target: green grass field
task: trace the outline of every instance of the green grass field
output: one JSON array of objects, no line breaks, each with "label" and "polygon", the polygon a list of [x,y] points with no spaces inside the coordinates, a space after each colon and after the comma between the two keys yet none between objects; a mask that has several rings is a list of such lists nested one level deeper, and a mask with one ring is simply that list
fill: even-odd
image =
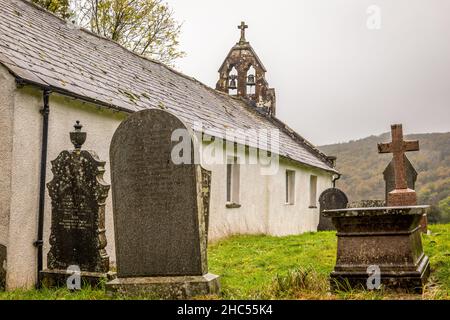
[{"label": "green grass field", "polygon": [[[426,254],[430,257],[432,269],[432,275],[423,295],[398,295],[381,292],[348,291],[330,294],[328,276],[334,266],[336,251],[336,238],[333,232],[314,233],[280,238],[264,236],[237,236],[211,245],[209,252],[209,263],[211,273],[221,275],[223,299],[382,299],[450,299],[450,225],[431,226],[432,235],[424,235],[423,239]],[[64,289],[54,290],[49,289],[0,293],[0,299],[80,299],[87,300],[112,299],[101,290],[87,289],[73,293]],[[146,297],[136,297],[142,299]]]}]

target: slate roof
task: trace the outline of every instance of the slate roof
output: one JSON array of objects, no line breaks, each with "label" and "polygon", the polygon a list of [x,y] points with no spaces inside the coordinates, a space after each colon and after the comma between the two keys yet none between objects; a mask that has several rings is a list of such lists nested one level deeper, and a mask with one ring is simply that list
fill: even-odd
[{"label": "slate roof", "polygon": [[[271,119],[261,114],[243,100],[235,98],[212,89],[194,79],[181,74],[162,64],[139,56],[125,49],[116,43],[75,27],[25,0],[0,0],[0,62],[20,81],[45,88],[50,88],[54,91],[127,112],[134,112],[150,108],[166,108],[178,116],[188,125],[192,126],[195,121],[201,121],[205,127],[204,132],[222,138],[226,129],[280,129],[280,156],[314,167],[334,172],[325,155],[277,119]],[[247,145],[256,146],[255,141],[248,141]]]}]

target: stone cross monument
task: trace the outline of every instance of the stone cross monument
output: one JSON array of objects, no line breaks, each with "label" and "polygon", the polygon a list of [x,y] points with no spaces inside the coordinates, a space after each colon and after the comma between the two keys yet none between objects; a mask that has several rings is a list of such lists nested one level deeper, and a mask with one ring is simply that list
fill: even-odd
[{"label": "stone cross monument", "polygon": [[326,210],[322,213],[331,219],[337,230],[338,245],[336,263],[333,271],[330,276],[330,282],[332,290],[346,290],[350,287],[371,290],[384,288],[388,290],[404,291],[414,293],[422,293],[430,273],[430,264],[428,256],[424,252],[422,243],[421,222],[430,206],[417,206],[417,199],[415,191],[408,188],[405,166],[405,152],[419,150],[419,141],[403,141],[402,125],[393,125],[392,130],[392,143],[378,145],[379,153],[394,153],[393,169],[395,184],[394,190],[387,195],[387,206],[376,207],[362,207],[332,210]]},{"label": "stone cross monument", "polygon": [[419,141],[404,141],[403,134],[402,125],[392,125],[392,143],[380,144],[378,146],[379,153],[393,153],[393,159],[395,178],[395,189],[387,194],[387,206],[413,206],[417,204],[417,196],[415,191],[408,188],[405,166],[405,153],[412,151],[419,151]]}]

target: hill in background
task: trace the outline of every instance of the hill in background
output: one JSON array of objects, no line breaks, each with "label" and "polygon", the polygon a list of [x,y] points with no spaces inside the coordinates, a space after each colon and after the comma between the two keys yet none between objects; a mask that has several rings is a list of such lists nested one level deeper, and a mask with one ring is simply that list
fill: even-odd
[{"label": "hill in background", "polygon": [[[356,141],[319,147],[324,152],[328,155],[338,156],[337,167],[343,175],[336,186],[346,192],[351,202],[360,200],[373,199],[384,199],[384,188],[383,171],[392,159],[392,154],[378,155],[377,144],[391,141],[390,133],[386,133],[379,136],[373,136]],[[405,140],[420,140],[420,151],[406,153],[418,173],[418,178],[416,184],[416,190],[418,194],[420,204],[430,204],[434,206],[433,215],[436,220],[447,220],[450,216],[450,133],[433,133],[429,134],[420,134],[406,135]]]}]

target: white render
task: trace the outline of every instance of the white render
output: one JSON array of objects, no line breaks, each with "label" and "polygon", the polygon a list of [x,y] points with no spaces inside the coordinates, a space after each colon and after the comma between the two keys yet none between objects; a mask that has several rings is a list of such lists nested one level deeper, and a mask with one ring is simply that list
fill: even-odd
[{"label": "white render", "polygon": [[[29,86],[17,89],[14,77],[4,68],[0,66],[0,127],[2,131],[0,138],[0,244],[7,245],[7,289],[32,288],[37,281],[37,250],[33,244],[37,237],[40,170],[42,135],[42,116],[39,112],[43,104],[42,90]],[[318,177],[317,195],[332,185],[332,173],[282,159],[278,173],[273,176],[261,176],[259,165],[242,165],[240,169],[240,209],[226,209],[226,165],[203,166],[212,171],[211,211],[209,236],[211,241],[237,234],[264,234],[276,236],[293,235],[317,230],[319,219],[318,208],[309,208],[309,181],[311,174]],[[46,182],[52,181],[51,161],[55,159],[61,151],[73,148],[68,135],[76,120],[80,120],[89,135],[83,148],[95,151],[103,161],[107,161],[105,177],[105,181],[110,183],[109,151],[111,139],[117,127],[126,118],[127,114],[91,104],[53,93],[50,98],[48,157]],[[107,200],[106,221],[108,245],[107,250],[113,263],[115,259],[111,193]],[[285,173],[287,169],[296,171],[296,197],[294,206],[285,204]],[[49,249],[48,239],[50,234],[51,202],[47,192],[45,205],[44,252],[44,268],[46,264],[46,255]]]}]

